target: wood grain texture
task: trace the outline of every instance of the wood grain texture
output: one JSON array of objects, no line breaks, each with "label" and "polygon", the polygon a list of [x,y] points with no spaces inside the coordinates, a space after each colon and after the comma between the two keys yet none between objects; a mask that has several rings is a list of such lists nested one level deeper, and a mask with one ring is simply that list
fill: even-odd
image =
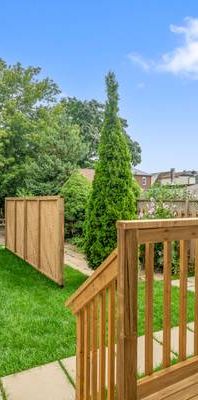
[{"label": "wood grain texture", "polygon": [[163,367],[166,368],[170,366],[171,358],[170,359],[171,345],[171,242],[165,242],[164,245],[164,267],[163,271],[164,275],[164,284],[163,307]]},{"label": "wood grain texture", "polygon": [[198,240],[196,240],[195,245],[195,301],[194,318],[195,318],[194,323],[194,354],[197,355],[198,355]]},{"label": "wood grain texture", "polygon": [[99,400],[103,400],[105,397],[105,386],[106,366],[106,348],[105,344],[106,330],[106,290],[104,289],[99,296],[100,317],[99,322]]},{"label": "wood grain texture", "polygon": [[97,345],[98,333],[97,329],[98,315],[98,301],[97,297],[91,302],[92,318],[91,341],[92,355],[92,359],[91,364],[92,362],[91,369],[91,399],[93,400],[97,400],[97,384],[98,370],[97,349]]},{"label": "wood grain texture", "polygon": [[84,400],[84,312],[82,311],[77,314],[77,333],[76,331],[77,337],[77,343],[76,362],[76,400]]},{"label": "wood grain texture", "polygon": [[114,400],[115,388],[115,281],[113,281],[109,287],[108,290],[108,392],[107,399],[110,400]]},{"label": "wood grain texture", "polygon": [[137,230],[130,230],[126,232],[121,228],[118,231],[118,335],[117,358],[117,388],[118,400],[136,400],[137,398],[137,292],[138,270],[138,249]]},{"label": "wood grain texture", "polygon": [[154,261],[154,246],[151,242],[146,244],[145,259],[145,272],[146,276],[145,283],[145,374],[150,375],[153,371],[153,283]]},{"label": "wood grain texture", "polygon": [[179,360],[182,361],[186,359],[186,340],[187,318],[187,268],[188,264],[187,259],[187,253],[188,245],[187,241],[180,241],[180,306],[179,313],[180,313],[179,317],[180,321],[179,326]]},{"label": "wood grain texture", "polygon": [[84,397],[85,399],[89,399],[90,395],[90,307],[91,306],[87,305],[84,310]]},{"label": "wood grain texture", "polygon": [[33,266],[48,277],[62,286],[64,282],[63,278],[64,262],[64,203],[62,197],[55,197],[13,198],[5,200],[6,216],[6,247]]}]

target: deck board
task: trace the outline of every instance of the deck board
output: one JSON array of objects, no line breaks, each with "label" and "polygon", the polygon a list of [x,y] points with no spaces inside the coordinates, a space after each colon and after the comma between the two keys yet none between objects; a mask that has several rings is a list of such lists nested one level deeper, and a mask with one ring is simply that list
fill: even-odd
[{"label": "deck board", "polygon": [[158,392],[144,398],[144,400],[194,400],[198,399],[198,373],[190,377],[185,379]]}]

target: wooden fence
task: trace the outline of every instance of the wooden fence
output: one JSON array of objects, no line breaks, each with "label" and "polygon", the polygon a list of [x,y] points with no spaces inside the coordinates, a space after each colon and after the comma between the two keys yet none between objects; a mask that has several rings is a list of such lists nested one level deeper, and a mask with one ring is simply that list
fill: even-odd
[{"label": "wooden fence", "polygon": [[[198,200],[190,200],[186,199],[188,200],[167,200],[163,202],[164,207],[167,207],[172,213],[175,218],[190,217],[198,217]],[[153,206],[154,202],[157,206],[158,202],[156,201],[146,200],[140,199],[142,200],[138,200],[137,206],[138,212],[138,214],[141,218],[145,213],[148,217],[150,209],[152,211]]]},{"label": "wooden fence", "polygon": [[[158,391],[198,372],[198,225],[198,218],[184,218],[180,219],[132,221],[118,221],[118,247],[66,303],[77,317],[77,361],[76,400],[116,400],[140,400],[156,392],[156,399],[166,398],[158,396]],[[164,249],[164,283],[162,305],[163,303],[163,351],[162,370],[155,373],[153,363],[153,303],[154,243],[163,243]],[[178,361],[177,365],[171,365],[171,242],[176,240],[180,241],[180,282],[179,305],[179,348]],[[145,343],[141,351],[145,351],[145,377],[138,379],[138,342],[137,338],[138,324],[138,253],[140,244],[145,244],[146,248],[145,308]],[[195,300],[194,345],[194,357],[187,359],[187,240],[196,239],[195,268]]]},{"label": "wooden fence", "polygon": [[39,271],[62,286],[64,282],[63,279],[64,255],[64,200],[59,196],[53,196],[49,197],[5,198],[5,217],[6,222],[5,239],[5,247],[33,266]]}]

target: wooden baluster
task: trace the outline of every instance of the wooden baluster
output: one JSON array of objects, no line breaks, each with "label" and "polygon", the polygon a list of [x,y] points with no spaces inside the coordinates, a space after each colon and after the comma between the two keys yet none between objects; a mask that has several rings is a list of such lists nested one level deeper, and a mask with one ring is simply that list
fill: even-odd
[{"label": "wooden baluster", "polygon": [[164,301],[163,324],[163,367],[166,368],[171,365],[170,364],[171,358],[170,359],[171,345],[171,242],[164,242],[164,296],[163,301]]},{"label": "wooden baluster", "polygon": [[108,396],[108,400],[114,400],[115,386],[115,281],[113,281],[109,288],[108,293]]},{"label": "wooden baluster", "polygon": [[80,311],[77,315],[77,344],[76,365],[76,400],[83,400],[84,398],[84,315],[83,311]]},{"label": "wooden baluster", "polygon": [[196,239],[195,242],[195,302],[194,319],[194,355],[198,355],[198,239]]},{"label": "wooden baluster", "polygon": [[84,397],[85,399],[89,399],[90,397],[90,307],[88,304],[85,308],[84,315]]},{"label": "wooden baluster", "polygon": [[98,306],[97,298],[96,296],[92,302],[92,327],[91,331],[92,341],[91,339],[92,345],[92,357],[91,376],[91,399],[93,400],[97,400],[97,317],[98,309],[97,304]]},{"label": "wooden baluster", "polygon": [[99,400],[104,400],[105,398],[105,383],[106,363],[106,350],[105,346],[106,328],[106,290],[103,290],[99,297],[100,311],[100,318],[99,325],[100,329],[99,334]]},{"label": "wooden baluster", "polygon": [[135,229],[127,230],[118,224],[118,334],[117,357],[117,390],[118,400],[137,400],[137,293],[138,271],[138,245],[137,230]]},{"label": "wooden baluster", "polygon": [[154,259],[154,245],[151,243],[147,243],[146,245],[145,274],[146,272],[145,291],[145,374],[148,375],[152,374],[153,370],[153,281]]},{"label": "wooden baluster", "polygon": [[188,264],[187,259],[187,254],[188,242],[181,239],[180,244],[180,313],[179,334],[179,360],[182,361],[186,359],[186,335],[187,315],[187,268]]}]

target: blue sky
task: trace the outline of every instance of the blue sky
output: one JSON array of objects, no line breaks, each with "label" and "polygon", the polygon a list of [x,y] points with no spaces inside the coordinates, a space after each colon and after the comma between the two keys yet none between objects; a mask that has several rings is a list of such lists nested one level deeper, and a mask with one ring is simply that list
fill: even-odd
[{"label": "blue sky", "polygon": [[98,1],[84,0],[73,1],[65,0],[10,0],[1,4],[0,41],[0,56],[9,63],[21,62],[25,65],[38,65],[42,67],[44,75],[48,75],[58,83],[65,95],[76,96],[85,99],[95,98],[99,100],[105,100],[104,83],[104,76],[109,69],[115,70],[120,86],[120,114],[128,120],[130,135],[142,145],[142,163],[139,167],[149,172],[168,169],[172,167],[179,169],[198,169],[198,4],[197,0],[168,0],[164,1],[154,0],[102,0]]}]

